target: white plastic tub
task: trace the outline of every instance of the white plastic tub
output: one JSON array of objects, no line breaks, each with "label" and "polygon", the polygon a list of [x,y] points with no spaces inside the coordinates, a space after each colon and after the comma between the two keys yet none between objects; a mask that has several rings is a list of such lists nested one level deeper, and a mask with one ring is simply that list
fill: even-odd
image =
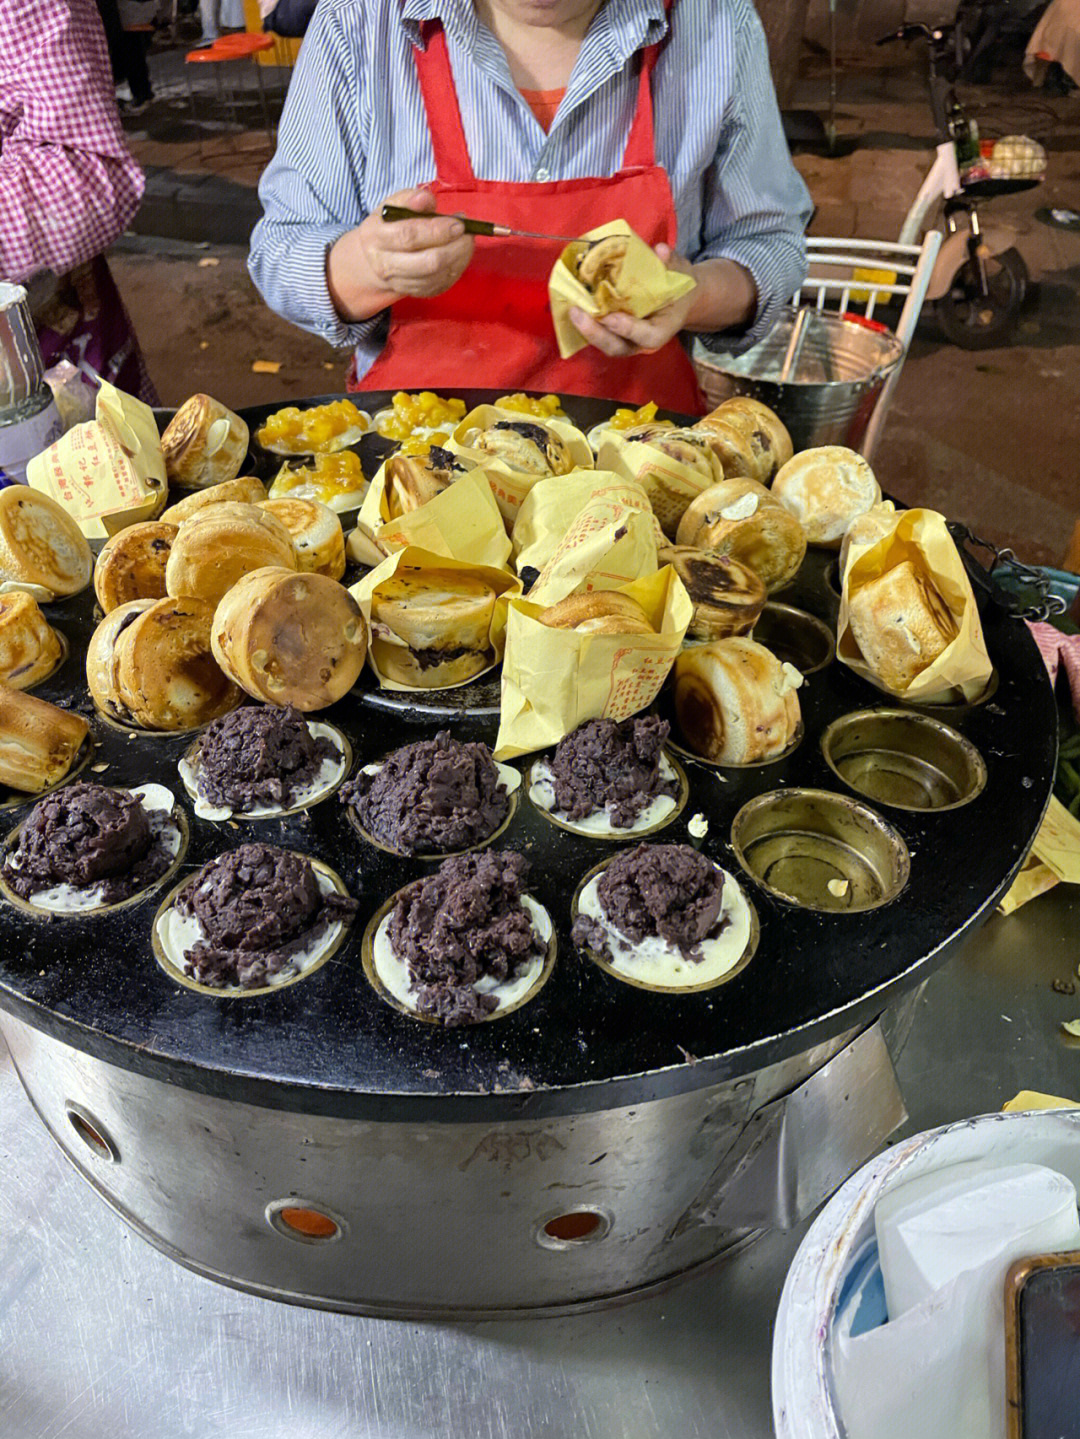
[{"label": "white plastic tub", "polygon": [[832,1332],[837,1316],[868,1263],[877,1263],[869,1252],[874,1240],[874,1212],[878,1199],[895,1184],[948,1165],[977,1160],[1014,1164],[1026,1162],[1043,1164],[1069,1177],[1080,1190],[1080,1110],[985,1115],[918,1135],[900,1143],[868,1163],[843,1185],[814,1222],[797,1252],[784,1285],[774,1331],[772,1366],[772,1398],[777,1439],[842,1439],[845,1432],[834,1402],[832,1371]]}]

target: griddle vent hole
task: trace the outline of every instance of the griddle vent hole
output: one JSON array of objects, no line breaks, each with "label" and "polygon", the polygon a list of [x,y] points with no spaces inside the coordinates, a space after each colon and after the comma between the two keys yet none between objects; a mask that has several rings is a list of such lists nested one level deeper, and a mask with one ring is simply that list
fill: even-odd
[{"label": "griddle vent hole", "polygon": [[69,1122],[80,1139],[99,1160],[110,1163],[118,1163],[120,1158],[118,1148],[103,1125],[87,1111],[72,1102],[68,1102],[64,1108]]},{"label": "griddle vent hole", "polygon": [[344,1221],[320,1206],[294,1196],[289,1198],[272,1202],[266,1209],[266,1217],[271,1227],[281,1236],[307,1244],[323,1244],[333,1242],[341,1238],[344,1232]]},{"label": "griddle vent hole", "polygon": [[612,1223],[611,1216],[603,1210],[590,1207],[583,1207],[552,1216],[540,1223],[536,1233],[537,1242],[544,1248],[563,1250],[577,1247],[603,1239],[610,1231]]}]

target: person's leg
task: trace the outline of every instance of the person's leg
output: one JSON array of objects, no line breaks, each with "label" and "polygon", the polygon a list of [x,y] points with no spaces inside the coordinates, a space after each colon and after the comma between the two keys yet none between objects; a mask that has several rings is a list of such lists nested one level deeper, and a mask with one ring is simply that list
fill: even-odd
[{"label": "person's leg", "polygon": [[220,0],[199,0],[199,10],[202,28],[202,38],[206,41],[212,41],[218,39],[220,34]]},{"label": "person's leg", "polygon": [[130,88],[133,106],[143,106],[154,99],[149,75],[147,59],[147,51],[150,37],[146,31],[124,31],[125,49],[125,69]]},{"label": "person's leg", "polygon": [[124,52],[124,34],[119,13],[118,0],[96,0],[97,6],[104,28],[114,83],[119,84],[125,79]]}]

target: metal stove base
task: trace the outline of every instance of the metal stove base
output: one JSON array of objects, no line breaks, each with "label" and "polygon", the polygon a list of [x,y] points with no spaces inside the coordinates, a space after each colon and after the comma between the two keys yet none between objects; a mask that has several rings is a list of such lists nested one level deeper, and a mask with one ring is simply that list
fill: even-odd
[{"label": "metal stove base", "polygon": [[[624,1108],[511,1124],[415,1123],[335,1118],[259,1107],[207,1095],[120,1069],[45,1035],[8,1014],[1,1024],[24,1088],[44,1125],[83,1177],[135,1231],[171,1258],[202,1275],[267,1298],[384,1318],[495,1319],[603,1307],[646,1296],[746,1246],[775,1215],[791,1224],[880,1142],[900,1119],[891,1067],[876,1027],[853,1040],[850,1034],[778,1065],[727,1083]],[[337,1223],[333,1237],[318,1240],[282,1229],[281,1206],[314,1210]],[[583,1239],[553,1238],[545,1227],[566,1214],[598,1216],[597,1228]],[[799,1135],[811,1146],[799,1160]]]}]

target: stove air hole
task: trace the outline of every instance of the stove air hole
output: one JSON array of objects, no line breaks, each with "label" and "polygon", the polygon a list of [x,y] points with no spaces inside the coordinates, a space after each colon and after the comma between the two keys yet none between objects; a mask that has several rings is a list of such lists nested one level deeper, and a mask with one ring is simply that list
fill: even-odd
[{"label": "stove air hole", "polygon": [[601,1209],[584,1207],[554,1215],[539,1223],[536,1233],[537,1242],[543,1247],[556,1250],[570,1249],[602,1239],[610,1232],[612,1223],[611,1216]]},{"label": "stove air hole", "polygon": [[119,1151],[103,1125],[87,1111],[72,1102],[68,1102],[65,1107],[67,1118],[75,1132],[90,1151],[100,1160],[111,1163],[119,1163]]},{"label": "stove air hole", "polygon": [[344,1231],[344,1222],[318,1206],[294,1196],[287,1199],[275,1201],[266,1207],[266,1217],[272,1228],[284,1237],[308,1244],[328,1243],[341,1238]]}]

